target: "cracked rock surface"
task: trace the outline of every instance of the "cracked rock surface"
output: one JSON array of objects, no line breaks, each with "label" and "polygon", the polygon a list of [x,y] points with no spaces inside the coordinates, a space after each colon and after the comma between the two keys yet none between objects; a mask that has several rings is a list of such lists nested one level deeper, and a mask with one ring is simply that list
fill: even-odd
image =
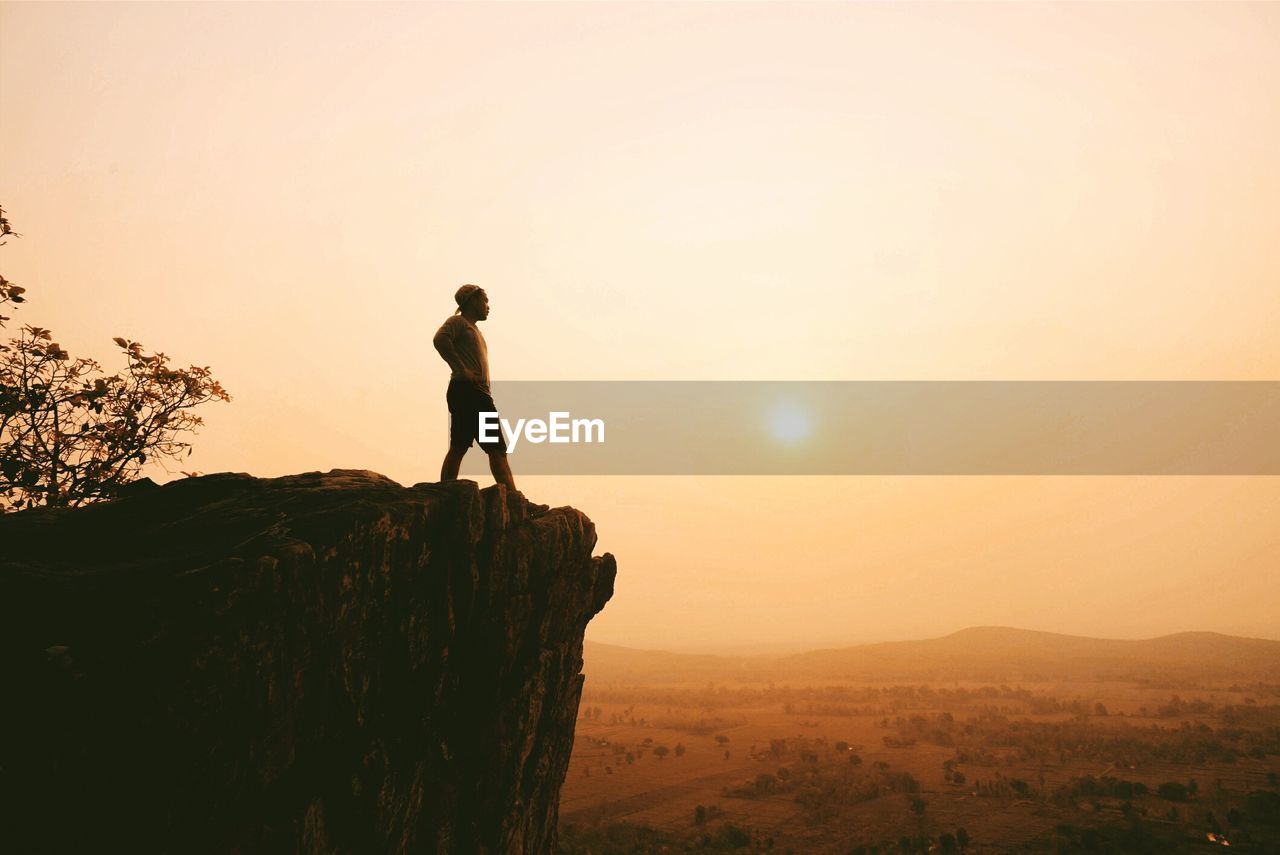
[{"label": "cracked rock surface", "polygon": [[577,509],[536,506],[498,486],[481,490],[471,481],[404,487],[374,472],[338,470],[269,479],[226,473],[155,485],[143,481],[115,501],[74,509],[41,509],[0,516],[0,798],[8,818],[0,826],[0,851],[544,853],[554,849],[559,792],[569,761],[580,694],[584,627],[611,597],[617,567],[612,556],[591,557],[597,539],[591,521]]}]

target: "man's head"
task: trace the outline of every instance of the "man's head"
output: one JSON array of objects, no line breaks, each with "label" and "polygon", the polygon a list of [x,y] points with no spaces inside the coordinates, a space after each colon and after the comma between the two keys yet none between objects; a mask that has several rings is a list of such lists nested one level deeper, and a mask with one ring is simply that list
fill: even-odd
[{"label": "man's head", "polygon": [[473,321],[487,319],[489,312],[489,304],[486,292],[480,287],[473,284],[463,284],[455,294],[455,301],[458,306],[457,312]]}]

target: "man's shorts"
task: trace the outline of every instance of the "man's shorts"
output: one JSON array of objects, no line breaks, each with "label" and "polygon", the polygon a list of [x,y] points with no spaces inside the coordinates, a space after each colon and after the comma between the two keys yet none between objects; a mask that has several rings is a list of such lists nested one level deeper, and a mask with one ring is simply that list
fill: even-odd
[{"label": "man's shorts", "polygon": [[450,419],[450,448],[469,448],[474,440],[487,453],[507,450],[500,426],[495,426],[488,431],[490,436],[497,435],[497,440],[481,441],[479,437],[479,413],[484,412],[496,412],[497,408],[490,394],[464,381],[450,380],[446,395]]}]

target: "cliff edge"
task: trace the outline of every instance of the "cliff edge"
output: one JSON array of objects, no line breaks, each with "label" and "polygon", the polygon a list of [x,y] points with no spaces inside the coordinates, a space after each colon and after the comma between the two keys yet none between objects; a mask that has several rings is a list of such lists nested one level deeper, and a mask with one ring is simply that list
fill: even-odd
[{"label": "cliff edge", "polygon": [[156,485],[141,481],[121,499],[78,509],[41,509],[0,516],[0,800],[0,849],[9,851],[545,853],[554,848],[559,793],[569,761],[580,694],[584,628],[612,595],[616,567],[612,556],[591,557],[596,540],[591,520],[573,508],[550,509],[469,481],[403,487],[374,472],[338,470],[269,479],[226,473]]}]

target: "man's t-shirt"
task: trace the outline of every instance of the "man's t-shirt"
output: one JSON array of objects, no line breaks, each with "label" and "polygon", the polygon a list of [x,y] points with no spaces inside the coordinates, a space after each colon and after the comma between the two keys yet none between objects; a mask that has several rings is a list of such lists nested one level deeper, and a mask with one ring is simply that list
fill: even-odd
[{"label": "man's t-shirt", "polygon": [[[439,342],[442,338],[451,342],[455,353],[462,366],[470,370],[481,379],[481,388],[485,393],[490,393],[486,342],[476,326],[460,314],[456,314],[445,320],[432,341]],[[452,373],[455,379],[461,379],[455,369]]]}]

